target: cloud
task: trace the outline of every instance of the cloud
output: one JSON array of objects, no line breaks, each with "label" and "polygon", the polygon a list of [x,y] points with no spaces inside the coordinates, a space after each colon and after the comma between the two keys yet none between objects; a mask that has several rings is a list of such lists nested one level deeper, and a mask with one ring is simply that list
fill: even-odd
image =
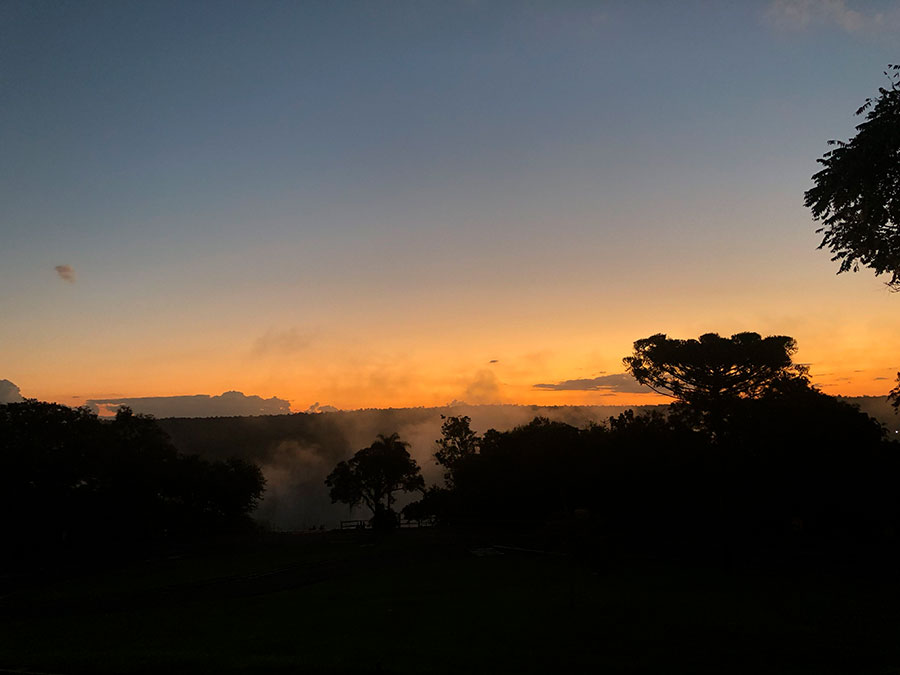
[{"label": "cloud", "polygon": [[217,396],[202,394],[190,396],[178,396],[90,399],[86,403],[93,411],[101,413],[113,413],[121,405],[129,406],[134,412],[152,415],[156,417],[223,417],[291,414],[290,402],[276,397],[265,399],[255,395],[247,396],[238,391],[229,391]]},{"label": "cloud", "polygon": [[765,15],[770,24],[777,29],[798,31],[821,26],[836,27],[845,32],[855,34],[900,30],[900,3],[895,4],[884,11],[874,11],[870,9],[852,9],[845,0],[775,0],[769,5]]},{"label": "cloud", "polygon": [[551,3],[549,12],[540,5],[535,5],[534,9],[538,12],[534,17],[534,26],[537,30],[537,37],[548,39],[555,37],[586,39],[595,38],[598,31],[609,25],[609,14],[590,2],[585,6],[560,4],[555,6]]},{"label": "cloud", "polygon": [[640,384],[628,373],[605,375],[587,379],[576,379],[563,381],[556,383],[547,383],[535,384],[532,388],[553,391],[598,391],[606,393],[638,393],[642,394],[653,393],[650,388]]},{"label": "cloud", "polygon": [[489,364],[494,364],[499,363],[499,360],[497,359],[491,359],[489,362]]},{"label": "cloud", "polygon": [[885,377],[876,377],[872,379],[874,380],[877,381],[892,379],[891,378]]},{"label": "cloud", "polygon": [[58,275],[61,279],[70,283],[74,283],[76,278],[75,271],[70,265],[57,265],[54,269]]},{"label": "cloud", "polygon": [[475,375],[473,380],[467,385],[463,393],[464,400],[468,403],[482,405],[500,402],[500,382],[496,375],[490,370],[484,369],[478,371]]},{"label": "cloud", "polygon": [[279,355],[287,355],[296,353],[307,348],[310,343],[310,339],[307,335],[299,333],[295,327],[282,331],[276,331],[271,329],[254,341],[252,352],[256,356]]},{"label": "cloud", "polygon": [[309,413],[318,413],[339,412],[339,409],[333,406],[329,405],[320,405],[318,401],[317,401],[307,408],[304,412]]},{"label": "cloud", "polygon": [[3,378],[0,382],[0,405],[10,403],[22,402],[24,399],[21,395],[19,387],[10,381]]}]

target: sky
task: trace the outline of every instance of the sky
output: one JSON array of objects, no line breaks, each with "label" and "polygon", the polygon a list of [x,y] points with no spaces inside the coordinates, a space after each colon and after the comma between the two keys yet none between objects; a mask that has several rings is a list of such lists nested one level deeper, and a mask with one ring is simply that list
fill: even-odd
[{"label": "sky", "polygon": [[621,373],[634,341],[659,332],[679,338],[746,331],[793,336],[816,384],[831,394],[884,395],[900,369],[900,297],[869,271],[837,275],[802,199],[828,139],[852,137],[856,109],[886,83],[885,67],[900,60],[900,1],[806,0],[719,2],[402,1],[380,2],[55,2],[1,0],[0,21],[0,374],[28,396],[70,404],[130,397],[216,395],[232,391],[289,401],[292,409],[426,406],[450,403],[608,404],[656,402]]}]

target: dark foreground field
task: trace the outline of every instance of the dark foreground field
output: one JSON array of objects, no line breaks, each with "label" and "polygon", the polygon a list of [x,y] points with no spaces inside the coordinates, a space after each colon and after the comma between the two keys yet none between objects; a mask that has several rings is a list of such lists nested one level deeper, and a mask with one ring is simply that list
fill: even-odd
[{"label": "dark foreground field", "polygon": [[805,575],[799,568],[779,573],[640,561],[591,562],[566,556],[505,548],[499,538],[418,529],[379,536],[364,532],[269,536],[258,541],[115,566],[103,572],[37,570],[4,578],[0,603],[0,672],[84,673],[313,672],[340,673],[562,672],[657,673],[900,673],[900,582],[837,571]]}]

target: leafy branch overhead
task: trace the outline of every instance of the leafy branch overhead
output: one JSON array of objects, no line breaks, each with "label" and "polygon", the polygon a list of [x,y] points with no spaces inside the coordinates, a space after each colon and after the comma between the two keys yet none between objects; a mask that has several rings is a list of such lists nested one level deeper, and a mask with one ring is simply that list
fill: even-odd
[{"label": "leafy branch overhead", "polygon": [[865,121],[856,127],[856,135],[847,142],[833,140],[828,142],[833,148],[816,161],[823,167],[812,178],[816,185],[805,193],[805,206],[810,208],[814,219],[823,223],[817,231],[823,235],[819,248],[828,248],[833,255],[832,260],[839,262],[839,272],[857,271],[861,265],[873,269],[877,275],[890,274],[889,287],[900,291],[900,65],[890,65],[885,73],[890,81],[889,87],[880,88],[877,96],[869,99],[856,111],[856,115],[865,115]]}]

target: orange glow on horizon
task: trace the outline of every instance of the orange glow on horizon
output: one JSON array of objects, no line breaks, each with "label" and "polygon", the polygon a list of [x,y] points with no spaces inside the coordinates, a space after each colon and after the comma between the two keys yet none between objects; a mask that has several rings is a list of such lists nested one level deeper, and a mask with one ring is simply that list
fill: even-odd
[{"label": "orange glow on horizon", "polygon": [[[427,323],[437,310],[422,315],[423,323],[401,324],[395,331],[379,332],[360,325],[358,317],[308,337],[299,329],[259,330],[266,340],[251,339],[239,328],[217,325],[216,330],[186,328],[179,337],[157,342],[152,335],[137,335],[125,351],[113,340],[74,343],[54,352],[29,347],[0,375],[19,386],[23,396],[79,405],[90,399],[130,398],[206,394],[216,396],[228,391],[289,400],[293,411],[304,411],[316,402],[341,409],[421,407],[440,407],[459,400],[473,405],[498,403],[540,406],[665,404],[671,400],[660,395],[619,392],[614,390],[542,389],[534,385],[596,379],[623,373],[622,357],[630,353],[634,339],[650,335],[669,324],[668,336],[692,338],[717,327],[721,336],[752,329],[763,335],[793,335],[800,346],[794,362],[809,364],[812,382],[827,394],[851,396],[886,396],[895,381],[900,350],[900,319],[874,320],[876,309],[857,302],[858,315],[835,324],[828,313],[818,316],[716,320],[717,308],[707,317],[685,318],[687,310],[669,307],[670,314],[649,319],[638,314],[618,316],[609,324],[603,315],[591,315],[569,330],[538,321],[485,323],[467,332],[455,321]],[[871,294],[868,300],[879,306],[897,302],[896,295]]]},{"label": "orange glow on horizon", "polygon": [[[228,390],[238,390],[249,396],[255,394],[265,399],[275,397],[290,401],[292,412],[303,412],[316,402],[344,410],[381,408],[441,407],[457,402],[479,405],[506,404],[528,406],[627,406],[664,405],[672,402],[673,398],[653,393],[643,394],[615,392],[606,390],[588,391],[571,390],[555,391],[535,388],[531,385],[499,382],[493,396],[468,400],[454,387],[435,388],[428,392],[417,389],[413,395],[397,390],[379,396],[376,391],[360,392],[355,396],[339,388],[325,389],[308,388],[263,390],[250,387],[226,388],[200,385],[194,389],[178,391],[167,390],[102,392],[79,395],[60,393],[22,391],[23,395],[73,406],[84,405],[89,399],[102,399],[205,395],[217,396]],[[812,384],[828,395],[852,397],[861,396],[885,397],[894,384],[894,373],[884,368],[884,373],[875,376],[849,372],[834,372],[824,377],[812,377]],[[108,415],[112,408],[106,405]]]}]

